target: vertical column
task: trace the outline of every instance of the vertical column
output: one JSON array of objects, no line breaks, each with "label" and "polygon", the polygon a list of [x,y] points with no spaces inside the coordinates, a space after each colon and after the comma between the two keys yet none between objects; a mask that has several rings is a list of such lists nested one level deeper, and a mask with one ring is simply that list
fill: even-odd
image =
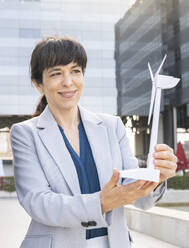
[{"label": "vertical column", "polygon": [[174,141],[173,139],[174,145],[174,150],[176,153],[177,145],[177,114],[176,107],[173,107],[173,137]]},{"label": "vertical column", "polygon": [[176,107],[165,106],[164,115],[163,114],[164,131],[164,143],[167,144],[174,149],[176,149],[176,145],[177,139],[176,140],[177,135],[176,134],[177,124],[176,111]]}]

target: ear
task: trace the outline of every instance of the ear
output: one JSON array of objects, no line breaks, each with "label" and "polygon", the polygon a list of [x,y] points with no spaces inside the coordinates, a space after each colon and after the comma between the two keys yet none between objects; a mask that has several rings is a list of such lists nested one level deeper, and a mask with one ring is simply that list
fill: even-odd
[{"label": "ear", "polygon": [[34,80],[32,80],[32,82],[36,88],[39,92],[40,94],[44,94],[43,90],[43,86],[41,82],[40,84],[38,83]]}]

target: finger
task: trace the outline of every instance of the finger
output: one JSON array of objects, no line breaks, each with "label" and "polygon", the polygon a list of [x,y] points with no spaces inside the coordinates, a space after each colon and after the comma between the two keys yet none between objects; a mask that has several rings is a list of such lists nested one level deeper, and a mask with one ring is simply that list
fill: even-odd
[{"label": "finger", "polygon": [[151,181],[146,181],[144,185],[143,185],[139,188],[137,189],[139,190],[144,188],[151,184]]},{"label": "finger", "polygon": [[159,167],[158,169],[160,170],[160,177],[164,179],[165,180],[174,176],[175,176],[176,173],[175,170],[164,168]]},{"label": "finger", "polygon": [[154,165],[156,168],[159,167],[171,169],[176,170],[177,166],[177,164],[171,161],[167,160],[161,160],[155,159],[154,161]]},{"label": "finger", "polygon": [[158,151],[160,152],[155,152],[153,155],[155,159],[159,159],[157,158],[162,159],[170,159],[170,155],[171,156],[169,152],[167,151]]},{"label": "finger", "polygon": [[155,151],[163,151],[168,150],[172,152],[173,152],[173,149],[169,146],[166,144],[157,144],[155,147]]},{"label": "finger", "polygon": [[152,182],[148,182],[148,184],[147,184],[142,187],[141,188],[141,189],[145,189],[149,188],[154,187],[157,185],[158,185],[158,183]]},{"label": "finger", "polygon": [[141,187],[141,190],[147,190],[148,189],[150,191],[157,187],[157,185],[160,183],[158,182],[159,183],[153,182],[149,182],[149,183]]},{"label": "finger", "polygon": [[136,182],[125,185],[122,186],[127,190],[137,190],[143,186],[146,182],[145,180],[137,180]]},{"label": "finger", "polygon": [[146,181],[142,187],[150,184],[152,182],[150,181]]},{"label": "finger", "polygon": [[111,188],[115,187],[116,186],[117,186],[119,179],[119,175],[120,175],[119,171],[115,168],[114,170],[113,168],[113,174],[110,180],[106,185],[106,187]]},{"label": "finger", "polygon": [[162,159],[164,159],[167,160],[165,159],[176,162],[177,161],[177,157],[172,153],[169,151],[162,151],[158,152],[155,152],[153,155],[155,159],[159,159],[157,158]]}]

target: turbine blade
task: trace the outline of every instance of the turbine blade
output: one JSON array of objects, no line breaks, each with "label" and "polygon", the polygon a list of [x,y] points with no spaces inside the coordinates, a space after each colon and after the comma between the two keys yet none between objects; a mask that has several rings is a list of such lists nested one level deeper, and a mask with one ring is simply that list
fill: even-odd
[{"label": "turbine blade", "polygon": [[151,117],[154,103],[155,95],[154,97],[155,91],[154,79],[151,67],[149,62],[148,61],[148,66],[150,74],[150,75],[152,82],[152,87],[151,100],[149,113],[148,122],[148,126],[150,123]]},{"label": "turbine blade", "polygon": [[167,54],[165,54],[165,55],[156,73],[157,76],[160,72],[165,61],[167,57]]},{"label": "turbine blade", "polygon": [[149,62],[148,61],[148,66],[150,74],[150,76],[153,84],[154,79],[151,67]]},{"label": "turbine blade", "polygon": [[152,86],[151,100],[149,113],[148,120],[148,126],[150,123],[152,114],[155,98],[156,92],[156,88],[154,84]]}]

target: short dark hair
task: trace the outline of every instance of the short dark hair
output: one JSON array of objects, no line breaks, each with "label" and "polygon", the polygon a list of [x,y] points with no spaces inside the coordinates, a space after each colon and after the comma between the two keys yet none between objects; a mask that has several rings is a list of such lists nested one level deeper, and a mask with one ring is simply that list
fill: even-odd
[{"label": "short dark hair", "polygon": [[60,65],[66,65],[72,62],[76,63],[76,64],[82,68],[82,72],[84,73],[86,67],[87,61],[87,56],[85,50],[81,44],[77,41],[70,37],[47,37],[39,42],[35,47],[32,53],[30,64],[30,67],[31,79],[36,81],[38,84],[42,83],[42,74],[44,70],[49,68],[52,67]]},{"label": "short dark hair", "polygon": [[[81,67],[83,74],[84,74],[87,62],[87,57],[86,52],[83,46],[79,42],[74,39],[70,37],[62,36],[64,37],[48,37],[38,42],[33,51],[30,62],[30,68],[31,80],[34,80],[38,84],[42,84],[42,79],[43,71],[48,68],[60,65],[66,65],[72,62],[76,64]],[[47,104],[46,96],[42,96],[38,104],[35,112],[32,117],[40,115],[44,109]]]}]

